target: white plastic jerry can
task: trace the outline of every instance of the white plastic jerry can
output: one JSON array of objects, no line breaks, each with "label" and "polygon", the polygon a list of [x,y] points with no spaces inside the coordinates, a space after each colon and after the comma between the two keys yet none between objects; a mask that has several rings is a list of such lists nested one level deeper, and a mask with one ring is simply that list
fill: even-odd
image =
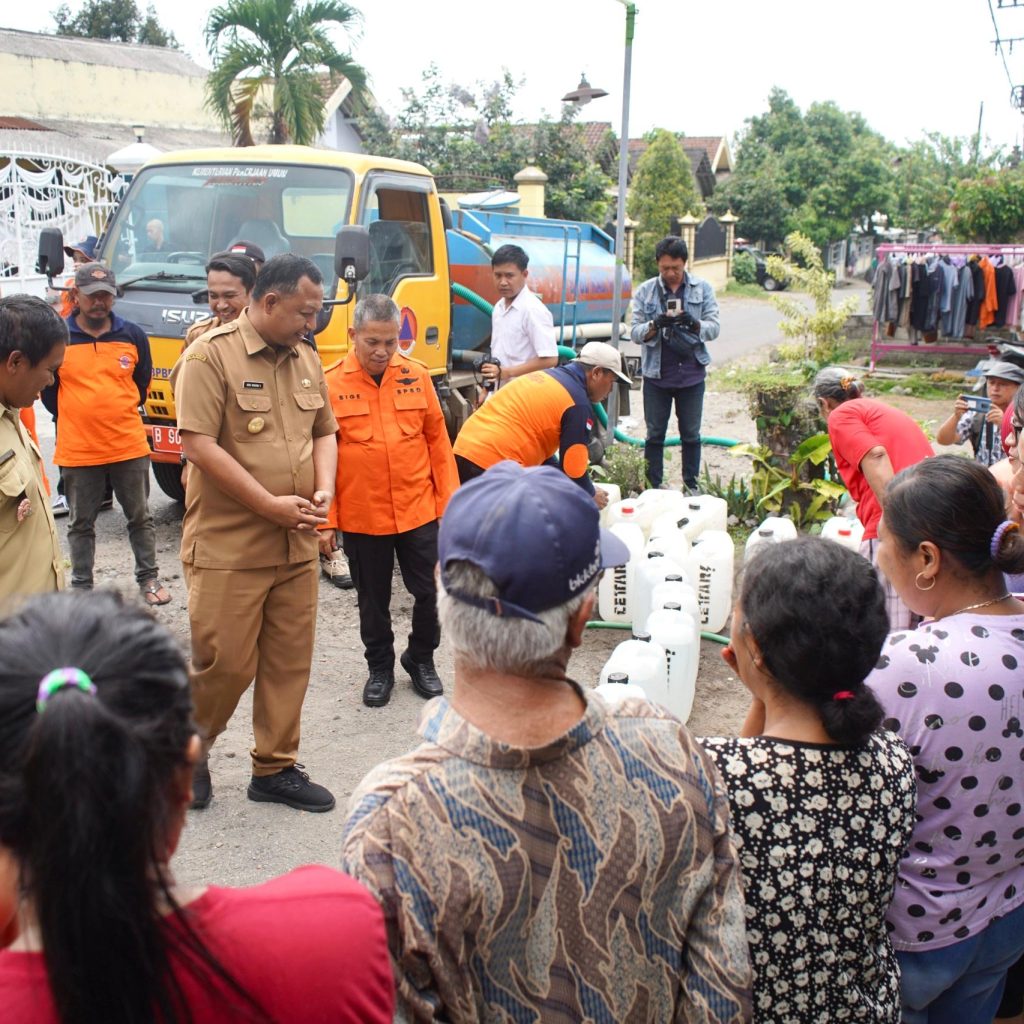
[{"label": "white plastic jerry can", "polygon": [[726,531],[706,530],[694,544],[685,567],[690,581],[696,591],[700,613],[700,624],[702,629],[720,634],[731,612],[735,553],[732,539]]},{"label": "white plastic jerry can", "polygon": [[618,484],[598,482],[594,481],[594,489],[603,491],[608,497],[607,503],[600,513],[600,522],[602,526],[608,526],[608,515],[609,509],[620,502],[621,498],[621,490]]},{"label": "white plastic jerry can", "polygon": [[692,616],[695,622],[701,622],[701,615],[696,592],[693,586],[680,576],[669,576],[662,582],[657,584],[654,588],[651,599],[651,613],[672,604],[678,604],[682,611]]},{"label": "white plastic jerry can", "polygon": [[636,522],[618,522],[610,527],[610,531],[622,540],[629,550],[629,561],[624,565],[609,568],[605,571],[598,588],[598,606],[600,617],[605,621],[632,624],[631,600],[636,563],[642,553],[644,542],[643,532]]},{"label": "white plastic jerry can", "polygon": [[611,683],[614,675],[621,673],[626,675],[631,683],[641,688],[646,698],[661,703],[667,691],[667,672],[665,651],[660,645],[650,640],[629,639],[618,644],[609,657],[601,671],[599,680],[601,684]]},{"label": "white plastic jerry can", "polygon": [[654,548],[638,559],[635,568],[631,598],[632,625],[640,629],[646,629],[647,618],[652,608],[652,594],[655,586],[670,576],[677,576],[685,573],[684,568]]},{"label": "white plastic jerry can", "polygon": [[787,517],[767,517],[748,537],[745,548],[745,558],[749,557],[753,550],[761,544],[776,543],[797,539],[797,531],[794,522]]},{"label": "white plastic jerry can", "polygon": [[833,540],[854,551],[859,553],[863,537],[864,529],[862,524],[856,519],[844,516],[836,516],[831,518],[824,524],[821,534],[823,538]]},{"label": "white plastic jerry can", "polygon": [[684,723],[689,719],[693,704],[699,659],[699,633],[697,625],[692,617],[681,610],[677,604],[652,612],[648,620],[648,627],[653,643],[659,643],[666,652],[667,692],[664,700],[651,699],[661,704]]},{"label": "white plastic jerry can", "polygon": [[660,550],[669,558],[681,565],[689,554],[691,543],[683,529],[678,525],[680,517],[672,512],[659,514],[653,522],[650,530],[647,550],[656,549]]},{"label": "white plastic jerry can", "polygon": [[608,704],[613,705],[620,703],[628,698],[646,699],[646,695],[642,687],[630,681],[627,672],[615,672],[606,681],[598,685],[595,690]]},{"label": "white plastic jerry can", "polygon": [[695,505],[707,516],[707,529],[726,531],[727,527],[728,511],[728,504],[725,499],[710,494],[701,494],[687,497],[687,508],[692,512],[696,511]]}]

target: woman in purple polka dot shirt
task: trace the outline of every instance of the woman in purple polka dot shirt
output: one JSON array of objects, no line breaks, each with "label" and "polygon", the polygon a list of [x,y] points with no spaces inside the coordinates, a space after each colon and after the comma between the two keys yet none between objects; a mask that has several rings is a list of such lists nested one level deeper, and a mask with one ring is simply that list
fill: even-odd
[{"label": "woman in purple polka dot shirt", "polygon": [[902,860],[895,896],[888,918],[900,965],[904,1024],[989,1024],[999,1007],[1007,971],[1024,951],[1024,604],[1007,591],[1004,574],[1024,572],[1024,538],[1016,524],[1005,521],[1003,493],[991,474],[978,464],[956,456],[938,456],[902,471],[887,486],[880,529],[879,564],[910,609],[928,619],[916,630],[891,634],[869,681],[886,709],[886,727],[900,734],[910,748],[918,777],[917,826]]}]

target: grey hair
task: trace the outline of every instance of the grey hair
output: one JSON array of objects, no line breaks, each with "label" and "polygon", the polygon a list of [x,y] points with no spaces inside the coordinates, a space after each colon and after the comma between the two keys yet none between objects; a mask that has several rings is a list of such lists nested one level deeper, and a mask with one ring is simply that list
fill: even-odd
[{"label": "grey hair", "polygon": [[851,373],[842,367],[830,366],[819,371],[815,377],[813,385],[813,394],[816,399],[832,399],[840,403],[860,397],[864,394],[864,384]]},{"label": "grey hair", "polygon": [[356,304],[353,320],[353,328],[357,330],[369,323],[386,322],[393,322],[400,325],[400,312],[398,306],[389,296],[382,294],[369,294],[359,299]]},{"label": "grey hair", "polygon": [[[565,603],[537,614],[541,622],[498,616],[452,597],[446,591],[443,582],[438,583],[438,615],[442,629],[458,654],[476,669],[533,678],[550,674],[554,657],[564,648],[569,620],[580,608],[593,587],[589,586]],[[489,597],[498,596],[498,587],[477,565],[463,561],[452,561],[447,567],[446,574],[451,587],[472,596]]]}]

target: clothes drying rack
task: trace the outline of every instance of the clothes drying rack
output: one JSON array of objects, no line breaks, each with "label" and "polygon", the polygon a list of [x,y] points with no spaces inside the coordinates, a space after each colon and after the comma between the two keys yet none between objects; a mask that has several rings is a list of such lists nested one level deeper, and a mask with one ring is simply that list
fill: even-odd
[{"label": "clothes drying rack", "polygon": [[[998,256],[1003,258],[1024,257],[1024,244],[963,244],[881,243],[875,250],[879,265],[891,255],[925,255]],[[961,343],[923,342],[918,344],[889,342],[880,339],[880,321],[873,320],[870,369],[874,370],[879,356],[887,352],[924,352],[944,354],[958,354],[977,355],[980,359],[989,354],[989,342],[978,342],[973,344]]]}]

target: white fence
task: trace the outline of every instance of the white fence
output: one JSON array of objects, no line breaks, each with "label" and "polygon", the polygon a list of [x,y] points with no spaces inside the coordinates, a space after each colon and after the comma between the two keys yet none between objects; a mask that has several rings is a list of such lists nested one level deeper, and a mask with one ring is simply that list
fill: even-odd
[{"label": "white fence", "polygon": [[68,244],[89,235],[99,235],[128,184],[122,177],[104,166],[87,162],[70,155],[27,150],[0,154],[0,290],[4,294],[26,290],[40,295],[45,280],[35,272],[39,233],[44,228],[53,227],[61,229]]}]

